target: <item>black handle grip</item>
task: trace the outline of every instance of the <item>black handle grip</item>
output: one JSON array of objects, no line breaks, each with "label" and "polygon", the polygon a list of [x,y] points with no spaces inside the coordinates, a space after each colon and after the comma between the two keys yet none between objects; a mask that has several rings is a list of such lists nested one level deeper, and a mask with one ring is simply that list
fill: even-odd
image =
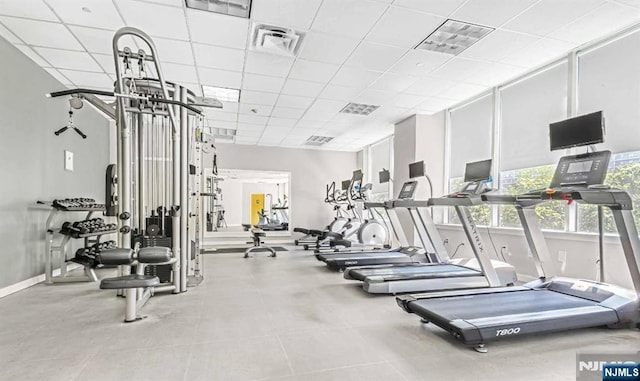
[{"label": "black handle grip", "polygon": [[64,127],[54,132],[55,135],[58,136],[62,133],[66,131],[69,127],[67,126]]}]

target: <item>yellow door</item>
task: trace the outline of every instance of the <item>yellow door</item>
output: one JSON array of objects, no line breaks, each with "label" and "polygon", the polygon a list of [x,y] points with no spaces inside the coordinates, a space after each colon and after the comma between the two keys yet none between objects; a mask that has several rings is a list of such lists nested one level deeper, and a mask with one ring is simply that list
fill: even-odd
[{"label": "yellow door", "polygon": [[251,194],[251,225],[257,225],[259,220],[259,213],[264,210],[265,194]]}]

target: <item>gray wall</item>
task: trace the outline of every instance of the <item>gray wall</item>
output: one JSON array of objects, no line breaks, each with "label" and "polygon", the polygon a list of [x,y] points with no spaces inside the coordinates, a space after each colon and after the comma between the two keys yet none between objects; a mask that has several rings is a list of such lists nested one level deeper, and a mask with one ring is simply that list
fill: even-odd
[{"label": "gray wall", "polygon": [[[45,223],[49,210],[34,206],[37,200],[49,200],[68,197],[92,197],[102,201],[104,197],[104,170],[109,158],[108,122],[88,105],[74,114],[74,121],[89,137],[85,140],[71,130],[56,138],[53,132],[67,123],[68,99],[48,99],[44,93],[65,88],[61,84],[5,40],[0,38],[0,177],[2,181],[2,190],[0,200],[0,240],[2,244],[0,252],[0,289],[43,273],[44,269],[44,233]],[[74,172],[63,171],[64,149],[74,152]],[[82,217],[68,215],[69,219],[79,219]]]},{"label": "gray wall", "polygon": [[325,196],[325,185],[335,180],[340,188],[340,181],[350,178],[353,170],[357,169],[357,154],[353,152],[343,152],[246,145],[217,144],[218,167],[222,169],[231,169],[285,171],[291,173],[291,182],[289,200],[291,213],[290,218],[293,227],[323,228],[331,221],[334,215],[333,210],[324,202]]}]

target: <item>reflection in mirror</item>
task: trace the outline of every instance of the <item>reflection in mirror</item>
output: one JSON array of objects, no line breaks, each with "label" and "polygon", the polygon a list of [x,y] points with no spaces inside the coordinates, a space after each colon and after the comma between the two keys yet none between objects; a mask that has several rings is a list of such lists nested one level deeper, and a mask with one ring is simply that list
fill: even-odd
[{"label": "reflection in mirror", "polygon": [[206,197],[204,202],[206,234],[213,236],[226,236],[231,237],[246,236],[245,231],[254,226],[258,227],[275,235],[279,233],[289,235],[290,197],[290,173],[286,172],[248,170],[219,169],[217,175],[206,179],[204,193],[212,196]]}]

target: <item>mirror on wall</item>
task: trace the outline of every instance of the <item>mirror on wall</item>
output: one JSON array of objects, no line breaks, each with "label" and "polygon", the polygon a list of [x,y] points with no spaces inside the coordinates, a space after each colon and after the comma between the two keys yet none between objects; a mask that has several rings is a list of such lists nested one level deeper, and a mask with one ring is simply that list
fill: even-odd
[{"label": "mirror on wall", "polygon": [[256,226],[269,232],[269,235],[289,235],[290,229],[290,173],[286,172],[251,170],[219,169],[217,175],[210,176],[205,179],[203,193],[210,196],[204,198],[204,224],[205,235],[214,236],[227,236],[232,237],[245,236],[249,227]]}]

